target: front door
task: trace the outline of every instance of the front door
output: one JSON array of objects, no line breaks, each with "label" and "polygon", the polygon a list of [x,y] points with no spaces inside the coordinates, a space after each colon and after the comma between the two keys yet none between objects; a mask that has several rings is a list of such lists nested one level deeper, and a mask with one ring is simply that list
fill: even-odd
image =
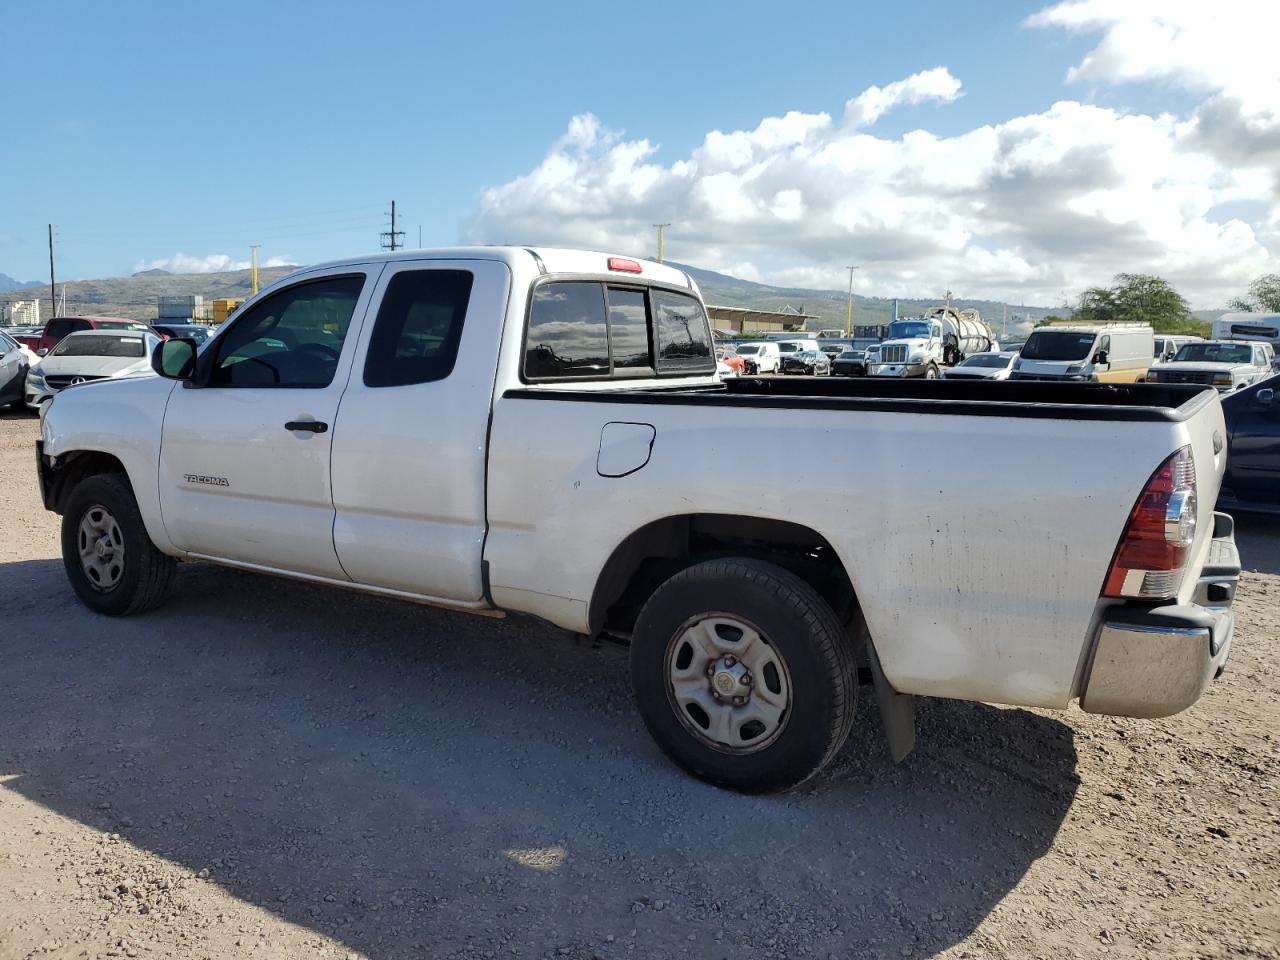
[{"label": "front door", "polygon": [[235,325],[210,341],[198,360],[196,380],[173,389],[165,414],[160,465],[161,505],[166,532],[178,547],[200,556],[347,580],[334,550],[332,533],[334,513],[330,475],[332,429],[351,366],[358,331],[379,267],[370,272],[355,267],[341,274],[307,278],[264,298],[230,322]]}]

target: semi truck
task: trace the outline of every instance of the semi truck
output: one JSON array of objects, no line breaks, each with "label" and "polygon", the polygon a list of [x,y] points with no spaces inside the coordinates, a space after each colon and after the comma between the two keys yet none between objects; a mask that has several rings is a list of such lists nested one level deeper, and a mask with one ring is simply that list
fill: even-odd
[{"label": "semi truck", "polygon": [[992,330],[975,309],[958,309],[947,305],[932,308],[924,317],[895,320],[889,324],[888,335],[880,346],[879,355],[868,367],[868,374],[873,377],[921,377],[927,379],[939,379],[942,369],[954,366],[970,354],[998,350],[999,346]]}]

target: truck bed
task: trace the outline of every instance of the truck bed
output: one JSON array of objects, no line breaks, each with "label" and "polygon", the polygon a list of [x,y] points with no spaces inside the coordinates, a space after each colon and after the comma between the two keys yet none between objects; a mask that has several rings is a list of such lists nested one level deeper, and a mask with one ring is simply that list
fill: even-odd
[{"label": "truck bed", "polygon": [[604,390],[516,388],[504,393],[509,398],[586,401],[601,403],[651,403],[702,406],[738,406],[781,409],[846,410],[1077,420],[1181,422],[1214,399],[1213,389],[1194,385],[1016,382],[994,383],[919,379],[887,380],[875,378],[729,378],[720,386],[689,388],[666,388],[647,382],[642,386]]}]

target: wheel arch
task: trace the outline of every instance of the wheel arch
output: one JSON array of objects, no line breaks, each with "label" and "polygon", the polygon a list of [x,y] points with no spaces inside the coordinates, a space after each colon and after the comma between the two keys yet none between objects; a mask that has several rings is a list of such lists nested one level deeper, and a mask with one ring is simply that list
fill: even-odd
[{"label": "wheel arch", "polygon": [[859,603],[850,576],[834,547],[820,533],[804,525],[778,519],[730,514],[701,513],[674,515],[655,520],[635,530],[617,544],[597,576],[588,611],[589,628],[593,634],[604,631],[628,637],[641,607],[661,583],[693,564],[718,557],[739,556],[766,560],[792,572],[814,587],[831,606],[842,623],[850,623]]},{"label": "wheel arch", "polygon": [[102,474],[121,474],[133,489],[133,483],[123,462],[113,454],[98,450],[87,449],[69,451],[56,456],[49,474],[50,480],[45,507],[61,515],[68,496],[77,484],[87,477]]}]

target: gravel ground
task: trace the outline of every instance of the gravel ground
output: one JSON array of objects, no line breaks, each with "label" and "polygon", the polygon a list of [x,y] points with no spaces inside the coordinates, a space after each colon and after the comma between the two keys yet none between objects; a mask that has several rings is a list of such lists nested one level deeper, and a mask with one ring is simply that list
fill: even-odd
[{"label": "gravel ground", "polygon": [[490,621],[201,565],[183,566],[178,595],[158,613],[121,622],[92,616],[74,600],[57,559],[56,518],[40,509],[32,468],[33,418],[0,415],[0,959],[32,957],[755,957],[1280,957],[1280,702],[1280,523],[1241,523],[1245,561],[1235,653],[1227,673],[1196,708],[1166,721],[1142,722],[942,701],[919,703],[919,748],[902,766],[889,762],[869,696],[848,747],[828,772],[795,794],[751,799],[714,790],[675,771],[651,744],[631,707],[624,650],[584,643],[529,620]]}]

